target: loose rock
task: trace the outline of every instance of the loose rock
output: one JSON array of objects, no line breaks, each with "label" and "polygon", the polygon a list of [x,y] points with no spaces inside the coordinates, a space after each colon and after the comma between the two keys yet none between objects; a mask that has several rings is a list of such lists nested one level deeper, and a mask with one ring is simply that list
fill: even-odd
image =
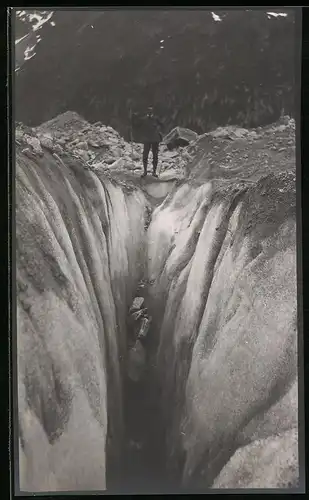
[{"label": "loose rock", "polygon": [[31,147],[34,152],[35,153],[41,156],[44,154],[39,140],[37,137],[33,137],[26,134],[25,133],[24,138],[25,140],[30,147],[31,145]]},{"label": "loose rock", "polygon": [[192,130],[180,127],[175,127],[170,133],[165,136],[163,140],[164,144],[169,148],[167,149],[173,149],[179,146],[186,146],[190,144],[190,142],[191,142],[197,139],[198,134]]},{"label": "loose rock", "polygon": [[142,306],[144,302],[144,298],[142,297],[135,297],[133,301],[132,305],[130,309],[130,312],[132,312],[140,309]]},{"label": "loose rock", "polygon": [[54,148],[54,143],[53,138],[51,134],[46,133],[38,136],[42,147],[44,147],[50,151],[53,152]]},{"label": "loose rock", "polygon": [[77,149],[88,150],[88,145],[86,141],[81,141],[83,142],[79,142],[76,146]]},{"label": "loose rock", "polygon": [[62,148],[59,144],[55,144],[53,148],[53,151],[58,154],[62,154],[63,153],[63,149]]}]

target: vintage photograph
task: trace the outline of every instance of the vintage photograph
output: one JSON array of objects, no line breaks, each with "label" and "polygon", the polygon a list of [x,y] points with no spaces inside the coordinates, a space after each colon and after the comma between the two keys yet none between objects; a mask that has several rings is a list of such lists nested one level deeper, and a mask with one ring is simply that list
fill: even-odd
[{"label": "vintage photograph", "polygon": [[13,65],[15,221],[16,320],[14,382],[15,494],[108,492],[126,494],[227,492],[231,490],[286,490],[300,492],[304,467],[299,449],[302,440],[299,391],[300,328],[297,240],[300,236],[297,206],[299,148],[301,8],[219,8],[183,7],[159,8],[143,7],[39,10],[13,9]]}]

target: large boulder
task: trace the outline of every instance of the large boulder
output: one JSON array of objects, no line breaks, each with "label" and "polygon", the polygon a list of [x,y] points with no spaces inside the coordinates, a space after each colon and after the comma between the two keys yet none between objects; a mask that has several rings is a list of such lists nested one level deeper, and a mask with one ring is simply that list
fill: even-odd
[{"label": "large boulder", "polygon": [[189,144],[197,139],[198,135],[197,133],[189,129],[181,127],[175,127],[171,132],[164,137],[163,141],[169,150],[173,149],[180,146],[188,146]]}]

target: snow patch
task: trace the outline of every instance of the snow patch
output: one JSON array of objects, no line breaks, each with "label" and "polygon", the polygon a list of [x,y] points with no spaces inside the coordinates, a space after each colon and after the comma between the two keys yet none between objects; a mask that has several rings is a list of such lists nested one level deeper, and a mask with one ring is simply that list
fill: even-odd
[{"label": "snow patch", "polygon": [[31,47],[27,47],[24,53],[25,57],[25,60],[28,60],[32,58],[36,53],[31,54],[31,53],[34,49],[36,45],[35,45]]},{"label": "snow patch", "polygon": [[28,60],[29,60],[35,56],[37,54],[35,53],[34,53],[30,55],[25,57],[25,61]]},{"label": "snow patch", "polygon": [[213,12],[211,12],[212,16],[215,22],[216,21],[220,21],[218,22],[222,21],[222,20],[219,15],[218,15]]},{"label": "snow patch", "polygon": [[270,18],[270,16],[275,17],[287,17],[287,13],[279,13],[271,12],[267,12],[268,18]]},{"label": "snow patch", "polygon": [[[44,18],[41,16],[33,14],[35,20],[36,19],[38,20],[37,24],[33,26],[33,30],[35,31],[41,28],[53,15],[53,11],[51,11],[46,18]],[[31,14],[29,17],[30,18]]]},{"label": "snow patch", "polygon": [[38,13],[29,13],[26,11],[17,11],[16,13],[17,17],[25,21],[28,20],[32,24],[34,21],[38,21],[33,26],[33,31],[36,31],[42,27],[46,22],[50,20],[53,15],[54,11],[42,11],[42,14]]},{"label": "snow patch", "polygon": [[29,35],[27,34],[22,37],[15,41],[15,45],[22,41],[24,39]]}]

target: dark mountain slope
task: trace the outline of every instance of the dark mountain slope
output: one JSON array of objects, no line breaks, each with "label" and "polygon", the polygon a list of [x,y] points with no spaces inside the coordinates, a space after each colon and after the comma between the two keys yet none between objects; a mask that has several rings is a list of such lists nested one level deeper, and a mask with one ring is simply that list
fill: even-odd
[{"label": "dark mountain slope", "polygon": [[37,125],[68,109],[74,109],[90,121],[100,120],[117,128],[120,133],[126,134],[130,104],[138,112],[151,101],[165,122],[166,131],[176,124],[190,127],[198,132],[205,131],[218,125],[233,123],[243,126],[262,125],[276,120],[282,111],[293,115],[294,59],[294,34],[295,26],[294,11],[288,11],[287,17],[267,16],[266,11],[218,11],[222,22],[215,21],[210,11],[151,11],[56,11],[53,16],[54,27],[47,22],[40,31],[42,39],[36,49],[36,56],[24,64],[16,78],[17,119],[31,125]]}]

